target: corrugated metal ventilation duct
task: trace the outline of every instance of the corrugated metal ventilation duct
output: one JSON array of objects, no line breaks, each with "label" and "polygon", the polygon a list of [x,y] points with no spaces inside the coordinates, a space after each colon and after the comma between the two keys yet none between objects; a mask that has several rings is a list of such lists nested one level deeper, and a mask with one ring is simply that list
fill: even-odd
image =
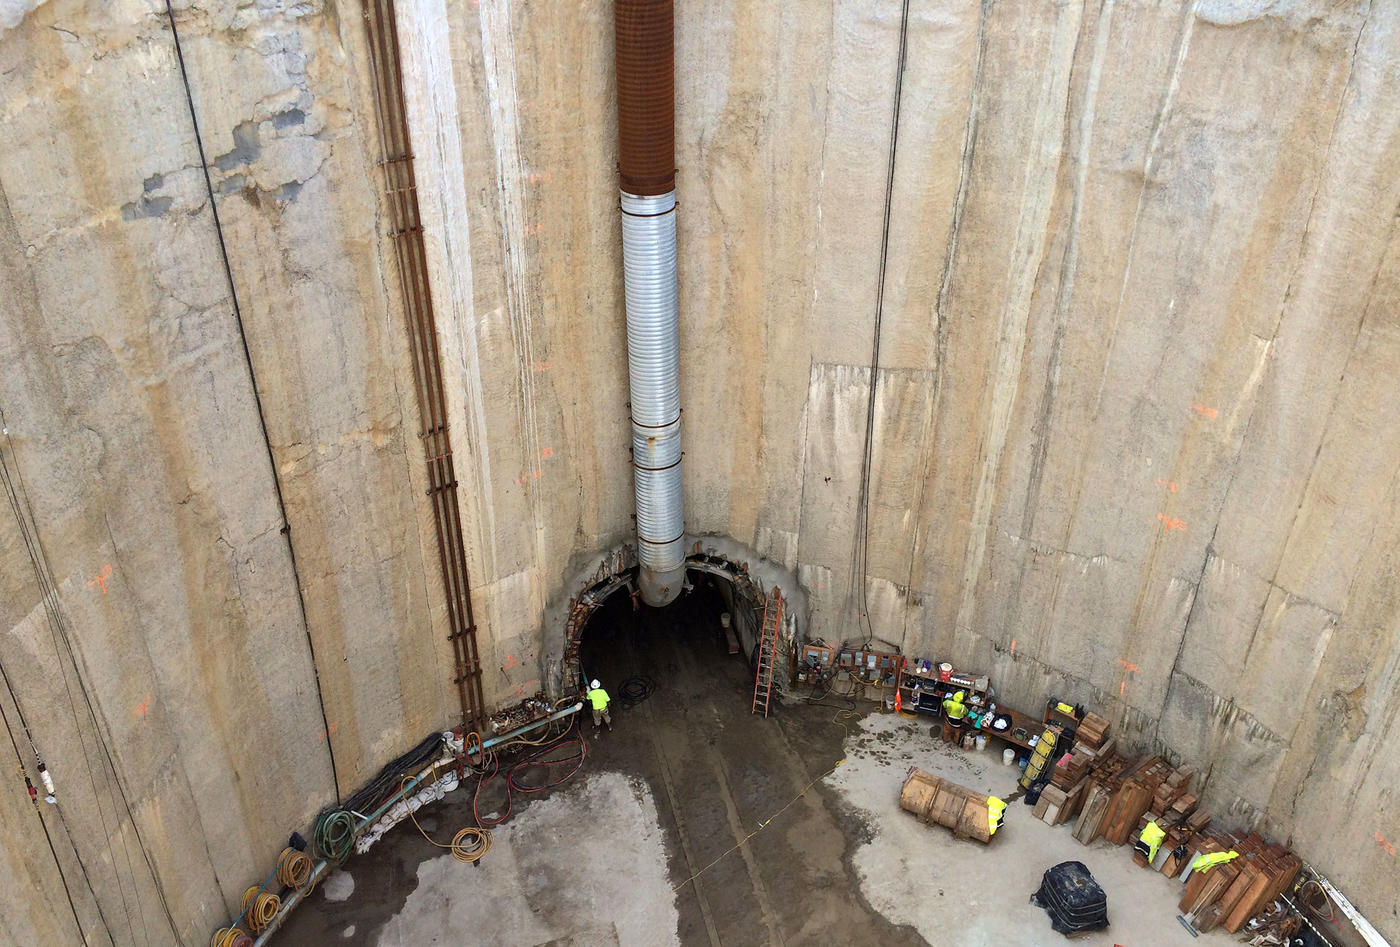
[{"label": "corrugated metal ventilation duct", "polygon": [[633,445],[640,592],[646,604],[659,607],[673,601],[682,591],[685,574],[679,383],[679,344],[675,201],[673,0],[616,0],[615,19],[623,254]]}]

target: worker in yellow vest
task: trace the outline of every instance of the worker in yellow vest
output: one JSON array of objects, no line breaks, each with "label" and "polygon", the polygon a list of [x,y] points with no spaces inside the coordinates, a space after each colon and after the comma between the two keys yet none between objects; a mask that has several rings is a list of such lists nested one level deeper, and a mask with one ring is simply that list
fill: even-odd
[{"label": "worker in yellow vest", "polygon": [[1154,820],[1147,823],[1134,846],[1135,849],[1145,855],[1149,864],[1155,859],[1161,842],[1165,839],[1166,833]]},{"label": "worker in yellow vest", "polygon": [[1004,814],[1007,803],[999,798],[988,796],[989,835],[994,835],[1004,820]]},{"label": "worker in yellow vest", "polygon": [[611,732],[610,703],[610,698],[597,679],[593,679],[586,696],[591,705],[595,731],[605,722]]},{"label": "worker in yellow vest", "polygon": [[968,708],[964,702],[966,696],[964,691],[959,690],[942,702],[947,722],[944,733],[945,740],[960,744]]}]

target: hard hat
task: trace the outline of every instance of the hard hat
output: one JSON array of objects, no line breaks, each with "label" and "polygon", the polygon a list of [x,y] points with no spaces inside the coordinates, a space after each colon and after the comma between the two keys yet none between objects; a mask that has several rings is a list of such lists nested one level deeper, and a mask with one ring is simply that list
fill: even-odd
[{"label": "hard hat", "polygon": [[599,680],[595,679],[590,683],[592,688],[596,689],[601,687]]}]

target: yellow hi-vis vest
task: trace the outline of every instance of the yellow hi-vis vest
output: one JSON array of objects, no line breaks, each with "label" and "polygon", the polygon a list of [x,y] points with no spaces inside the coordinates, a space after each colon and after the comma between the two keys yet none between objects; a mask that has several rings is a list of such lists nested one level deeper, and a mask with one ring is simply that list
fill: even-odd
[{"label": "yellow hi-vis vest", "polygon": [[966,715],[968,710],[964,702],[956,697],[943,700],[943,706],[950,721],[962,720]]},{"label": "yellow hi-vis vest", "polygon": [[1149,821],[1140,834],[1139,842],[1147,847],[1147,855],[1149,862],[1155,859],[1158,849],[1167,834],[1153,821]]},{"label": "yellow hi-vis vest", "polygon": [[600,711],[606,709],[609,703],[610,699],[606,691],[601,688],[598,688],[588,691],[587,696],[591,703],[593,709]]},{"label": "yellow hi-vis vest", "polygon": [[1002,824],[1004,817],[1004,813],[1007,803],[996,797],[988,797],[989,835],[994,835],[997,830]]},{"label": "yellow hi-vis vest", "polygon": [[1205,872],[1218,865],[1231,861],[1240,856],[1237,851],[1232,850],[1227,852],[1220,852],[1202,855],[1197,857],[1193,864],[1193,870],[1199,872]]}]

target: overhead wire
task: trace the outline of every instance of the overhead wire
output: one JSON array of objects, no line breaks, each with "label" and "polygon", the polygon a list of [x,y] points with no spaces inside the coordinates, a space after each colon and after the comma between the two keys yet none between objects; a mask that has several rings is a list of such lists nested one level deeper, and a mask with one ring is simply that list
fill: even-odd
[{"label": "overhead wire", "polygon": [[[57,589],[26,511],[32,509],[17,461],[12,472],[4,451],[0,449],[0,482],[3,486],[33,571],[44,611],[46,623],[59,665],[59,673],[63,680],[80,750],[105,838],[106,848],[113,855],[109,860],[123,908],[123,913],[133,942],[137,942],[132,921],[131,904],[116,861],[111,829],[102,803],[82,727],[78,718],[77,704],[64,666],[63,651],[59,643],[60,634],[67,642],[66,628],[58,603]],[[136,878],[123,833],[121,841],[131,883],[135,887]],[[103,741],[85,688],[84,693],[97,742],[101,745]],[[81,676],[78,672],[77,661],[70,644],[68,648],[68,657],[81,686]],[[0,411],[0,430],[4,431],[5,442],[9,442],[8,425]],[[136,900],[146,938],[150,937],[138,896]],[[104,771],[104,781],[108,782],[110,803],[112,782]],[[77,848],[71,832],[67,832],[76,854]],[[6,674],[5,681],[8,689],[10,682]],[[66,817],[61,816],[67,831]],[[34,743],[30,734],[31,749]],[[79,853],[79,863],[84,864]]]},{"label": "overhead wire", "polygon": [[[72,913],[76,929],[86,945],[90,942],[78,913],[71,889],[59,858],[50,832],[36,801],[34,808],[36,816],[41,826]],[[19,769],[28,785],[30,779],[23,755],[15,738],[8,714],[0,702],[0,718],[3,722],[16,756]],[[29,732],[16,696],[5,674],[5,684],[27,736]],[[115,944],[114,938],[98,903],[99,914],[110,941]],[[86,869],[79,858],[79,864],[86,879]],[[0,664],[0,673],[3,673],[3,664]],[[91,891],[91,884],[89,879],[88,884]],[[31,737],[31,750],[33,745]]]},{"label": "overhead wire", "polygon": [[851,576],[843,619],[853,611],[857,589],[861,605],[855,612],[857,631],[865,634],[861,648],[867,647],[875,638],[869,615],[867,586],[870,491],[873,464],[874,430],[878,391],[884,300],[887,276],[898,136],[902,101],[902,91],[907,58],[910,0],[903,0],[899,34],[896,81],[894,92],[877,284],[870,378],[855,535],[853,542]]},{"label": "overhead wire", "polygon": [[211,212],[214,231],[234,317],[246,365],[255,408],[264,443],[281,523],[281,532],[285,538],[293,582],[312,666],[314,683],[321,714],[334,791],[338,801],[341,793],[331,737],[331,729],[325,703],[306,606],[281,483],[269,433],[261,393],[258,387],[250,350],[210,172],[174,12],[170,0],[165,0],[165,12],[171,30],[175,53]]}]

